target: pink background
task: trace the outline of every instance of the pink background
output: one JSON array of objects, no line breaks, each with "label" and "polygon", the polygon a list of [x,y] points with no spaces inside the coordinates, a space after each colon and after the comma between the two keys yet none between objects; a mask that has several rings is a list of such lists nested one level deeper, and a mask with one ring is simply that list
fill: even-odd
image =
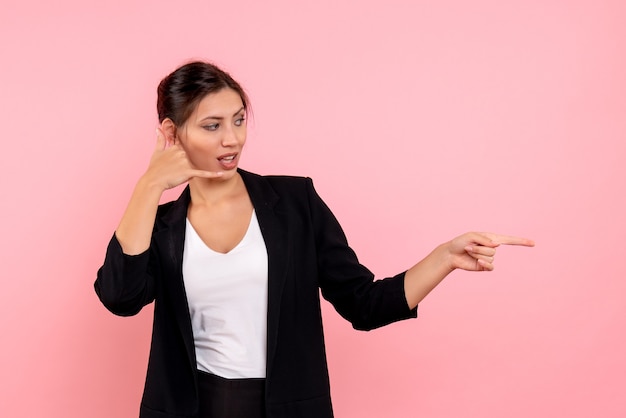
[{"label": "pink background", "polygon": [[532,237],[537,248],[502,248],[493,274],[454,273],[420,305],[420,318],[368,333],[355,332],[326,304],[323,309],[336,417],[626,417],[626,272],[624,250],[626,199],[626,7],[623,1],[516,0],[443,1],[389,0],[296,2],[292,1],[127,1],[93,2],[62,0],[54,2],[4,1],[0,17],[2,143],[0,165],[3,186],[0,301],[0,417],[137,417],[151,333],[151,307],[134,318],[115,318],[100,305],[93,290],[94,276],[135,182],[146,167],[154,142],[156,84],[164,75],[191,57],[210,59],[228,69],[249,90],[255,115],[242,167],[255,172],[309,175],[340,221],[363,263],[382,277],[406,269],[440,243],[469,229],[486,230]]}]

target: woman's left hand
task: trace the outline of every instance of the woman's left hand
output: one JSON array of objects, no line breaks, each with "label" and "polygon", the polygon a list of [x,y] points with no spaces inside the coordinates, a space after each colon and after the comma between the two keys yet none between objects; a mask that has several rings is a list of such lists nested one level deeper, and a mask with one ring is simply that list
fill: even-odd
[{"label": "woman's left hand", "polygon": [[494,259],[496,252],[496,248],[501,245],[514,245],[531,247],[535,245],[533,241],[525,238],[482,232],[471,232],[462,235],[454,239],[447,244],[451,269],[461,269],[469,271],[490,271],[494,269]]}]

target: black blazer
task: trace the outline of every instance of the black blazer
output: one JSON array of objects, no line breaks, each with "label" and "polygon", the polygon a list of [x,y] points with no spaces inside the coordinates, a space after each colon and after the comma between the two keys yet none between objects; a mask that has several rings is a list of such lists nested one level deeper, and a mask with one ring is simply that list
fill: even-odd
[{"label": "black blazer", "polygon": [[[317,194],[309,178],[278,176],[261,176],[239,170],[254,207],[268,252],[268,280],[266,408],[268,418],[329,418],[333,416],[321,318],[319,292],[357,329],[368,330],[417,315],[416,311],[408,308],[404,292],[404,272],[392,278],[375,281],[372,273],[359,263],[335,217]],[[115,236],[110,240],[104,264],[98,271],[95,290],[103,304],[113,313],[124,316],[135,315],[147,304],[155,300],[153,332],[145,387],[140,409],[140,418],[197,417],[198,404],[195,350],[191,324],[182,274],[182,260],[186,217],[191,195],[187,187],[178,200],[161,205],[158,210],[149,251],[134,256],[124,255]]]}]

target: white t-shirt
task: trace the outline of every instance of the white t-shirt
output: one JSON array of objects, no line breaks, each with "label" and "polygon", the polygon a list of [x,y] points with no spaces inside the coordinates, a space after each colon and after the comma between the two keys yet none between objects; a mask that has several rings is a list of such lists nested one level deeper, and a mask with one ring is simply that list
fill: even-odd
[{"label": "white t-shirt", "polygon": [[187,218],[183,258],[183,275],[192,324],[198,369],[226,378],[263,378],[266,374],[267,308],[268,293],[267,252],[255,212],[253,211],[248,229],[242,241],[229,252],[225,254],[214,251],[205,244]]}]

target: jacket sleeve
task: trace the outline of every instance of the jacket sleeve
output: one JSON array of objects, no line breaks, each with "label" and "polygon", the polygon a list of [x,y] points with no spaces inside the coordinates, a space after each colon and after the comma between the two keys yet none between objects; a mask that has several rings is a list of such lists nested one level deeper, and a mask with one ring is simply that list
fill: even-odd
[{"label": "jacket sleeve", "polygon": [[103,266],[98,270],[97,277],[94,285],[96,293],[104,306],[114,314],[122,316],[129,316],[137,314],[144,306],[154,300],[155,286],[154,273],[156,269],[155,263],[156,257],[151,255],[152,247],[141,254],[135,255],[128,255],[123,253],[121,245],[114,234],[108,246]]},{"label": "jacket sleeve", "polygon": [[320,286],[323,297],[330,302],[341,316],[350,321],[356,330],[369,330],[389,324],[393,322],[417,316],[417,307],[409,310],[404,291],[404,272],[392,277],[374,281],[374,275],[364,266],[360,264],[356,255],[349,246],[342,228],[328,207],[316,193],[311,179],[307,179],[307,190],[316,243]]}]

